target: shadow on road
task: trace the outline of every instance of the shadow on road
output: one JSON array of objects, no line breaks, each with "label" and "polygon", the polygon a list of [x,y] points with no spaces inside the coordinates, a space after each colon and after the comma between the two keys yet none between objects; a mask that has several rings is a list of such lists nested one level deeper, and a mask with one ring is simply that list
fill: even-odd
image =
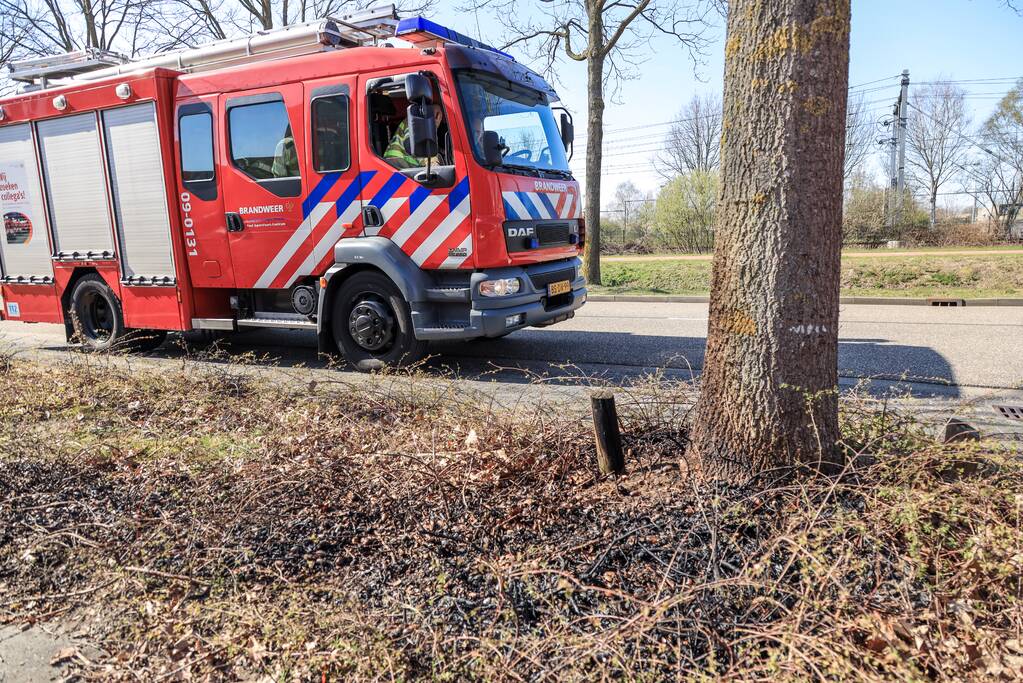
[{"label": "shadow on road", "polygon": [[[430,347],[431,356],[422,368],[433,375],[512,383],[527,383],[540,379],[560,384],[630,383],[656,372],[669,379],[688,382],[700,374],[704,359],[705,338],[668,335],[643,335],[620,332],[526,330],[505,338],[464,343],[437,343]],[[886,339],[864,339],[839,342],[839,364],[843,387],[848,387],[860,379],[872,380],[866,388],[879,394],[894,391],[921,396],[960,397],[952,367],[942,355],[929,348],[888,343]],[[287,367],[327,368],[332,362],[317,356],[315,335],[305,331],[258,330],[238,333],[217,343],[230,358],[253,353],[258,363]],[[186,355],[186,349],[172,339],[153,355],[175,359]]]}]

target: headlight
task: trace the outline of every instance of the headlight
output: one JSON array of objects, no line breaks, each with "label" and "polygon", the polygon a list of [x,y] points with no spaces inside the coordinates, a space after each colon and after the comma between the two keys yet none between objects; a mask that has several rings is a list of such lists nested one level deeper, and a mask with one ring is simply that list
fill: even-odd
[{"label": "headlight", "polygon": [[503,279],[488,280],[482,281],[479,286],[479,291],[482,296],[489,297],[499,297],[508,296],[516,294],[520,291],[520,281],[516,278],[501,278]]}]

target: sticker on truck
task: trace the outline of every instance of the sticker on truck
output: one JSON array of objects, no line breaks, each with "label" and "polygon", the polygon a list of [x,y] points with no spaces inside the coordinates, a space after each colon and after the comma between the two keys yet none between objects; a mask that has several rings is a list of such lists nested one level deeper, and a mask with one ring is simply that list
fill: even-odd
[{"label": "sticker on truck", "polygon": [[16,302],[7,302],[6,307],[7,313],[9,317],[20,317],[20,305]]}]

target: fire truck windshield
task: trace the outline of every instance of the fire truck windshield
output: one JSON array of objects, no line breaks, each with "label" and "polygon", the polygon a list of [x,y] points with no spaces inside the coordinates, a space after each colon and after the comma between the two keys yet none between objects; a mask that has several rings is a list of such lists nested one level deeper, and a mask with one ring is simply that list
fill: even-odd
[{"label": "fire truck windshield", "polygon": [[485,155],[482,146],[483,132],[496,131],[501,142],[502,165],[517,169],[554,172],[561,175],[570,174],[566,153],[557,124],[546,97],[543,93],[511,82],[497,75],[478,71],[463,71],[458,73],[458,88],[474,153],[480,163],[485,163]]}]

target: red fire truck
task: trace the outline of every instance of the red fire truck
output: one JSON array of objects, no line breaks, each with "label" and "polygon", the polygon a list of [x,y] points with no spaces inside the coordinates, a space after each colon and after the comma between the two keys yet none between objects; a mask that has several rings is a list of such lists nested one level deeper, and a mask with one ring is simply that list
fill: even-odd
[{"label": "red fire truck", "polygon": [[8,224],[0,250],[2,317],[11,320],[64,323],[69,337],[93,348],[159,343],[168,330],[236,330],[250,326],[316,330],[321,352],[340,352],[357,368],[368,369],[417,359],[431,340],[499,337],[527,326],[544,326],[570,318],[587,298],[579,258],[585,235],[578,185],[568,168],[574,128],[567,110],[555,116],[557,94],[540,76],[496,49],[421,18],[399,20],[391,7],[269,31],[121,64],[118,56],[94,50],[13,64],[11,76],[29,84],[21,94],[0,100],[0,206]]}]

